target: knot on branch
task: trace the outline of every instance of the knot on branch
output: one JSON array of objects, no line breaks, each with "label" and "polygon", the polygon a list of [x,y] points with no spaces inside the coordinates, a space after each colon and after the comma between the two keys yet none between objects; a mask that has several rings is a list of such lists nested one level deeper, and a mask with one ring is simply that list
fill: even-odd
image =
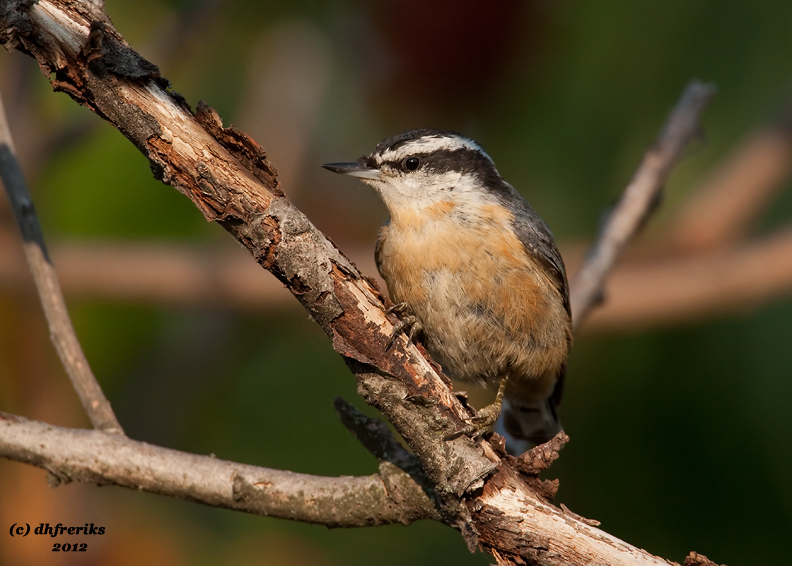
[{"label": "knot on branch", "polygon": [[537,446],[516,457],[507,454],[506,460],[540,496],[549,501],[555,497],[559,487],[558,479],[550,480],[543,480],[538,478],[539,474],[550,467],[554,461],[558,459],[560,451],[569,440],[568,435],[562,431],[546,443]]}]

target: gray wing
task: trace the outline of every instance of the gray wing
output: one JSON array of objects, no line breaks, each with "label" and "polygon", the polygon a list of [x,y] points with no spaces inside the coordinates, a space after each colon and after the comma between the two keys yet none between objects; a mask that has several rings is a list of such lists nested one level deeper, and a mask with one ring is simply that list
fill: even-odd
[{"label": "gray wing", "polygon": [[[514,213],[513,227],[516,235],[530,255],[536,259],[545,267],[562,299],[563,305],[571,321],[571,314],[567,278],[563,260],[556,246],[552,233],[549,228],[528,203],[511,185],[503,181],[503,185],[496,194],[501,203]],[[555,414],[555,407],[559,405],[563,395],[566,367],[565,363],[559,373],[553,392],[547,401],[551,411]],[[571,342],[571,334],[567,339]]]},{"label": "gray wing", "polygon": [[513,227],[516,235],[530,255],[536,259],[545,267],[561,297],[567,313],[571,315],[569,300],[569,293],[566,273],[563,260],[557,248],[551,231],[526,200],[510,185],[504,181],[505,187],[496,195],[502,204],[514,213]]}]

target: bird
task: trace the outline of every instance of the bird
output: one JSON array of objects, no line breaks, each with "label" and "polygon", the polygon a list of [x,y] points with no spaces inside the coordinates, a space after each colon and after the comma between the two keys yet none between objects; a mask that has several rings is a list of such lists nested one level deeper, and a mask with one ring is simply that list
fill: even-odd
[{"label": "bird", "polygon": [[376,190],[391,216],[380,231],[375,248],[375,259],[399,319],[393,334],[407,330],[410,340],[418,338],[446,375],[458,381],[485,386],[498,392],[493,403],[477,412],[464,426],[445,436],[448,441],[463,435],[476,438],[491,430],[499,417],[498,428],[508,434],[507,448],[525,448],[546,442],[563,429],[556,410],[562,395],[569,351],[572,344],[570,301],[565,266],[549,228],[520,193],[502,178],[490,156],[475,141],[454,132],[434,129],[414,129],[385,139],[369,154],[356,161],[321,165],[327,170],[359,179]]}]

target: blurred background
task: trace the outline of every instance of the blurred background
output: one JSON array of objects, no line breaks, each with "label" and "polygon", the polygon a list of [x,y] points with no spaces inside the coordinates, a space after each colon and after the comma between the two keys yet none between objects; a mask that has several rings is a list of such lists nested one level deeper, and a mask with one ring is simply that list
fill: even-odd
[{"label": "blurred background", "polygon": [[[267,149],[287,195],[370,276],[375,235],[388,214],[371,189],[318,168],[321,163],[357,159],[388,135],[419,126],[452,129],[476,139],[494,159],[504,177],[527,197],[557,235],[571,274],[690,78],[714,82],[719,92],[704,115],[704,131],[670,179],[664,202],[609,284],[608,300],[577,336],[560,413],[571,440],[548,475],[562,481],[557,500],[627,542],[680,563],[692,549],[728,565],[785,563],[792,524],[792,270],[790,169],[792,109],[792,4],[787,2],[508,0],[487,4],[471,0],[396,1],[106,0],[107,13],[130,44],[159,68],[193,107],[202,99]],[[339,423],[331,403],[337,394],[363,408],[345,364],[301,307],[218,226],[208,224],[185,196],[153,180],[145,158],[111,126],[51,88],[33,60],[18,53],[0,55],[0,85],[17,145],[84,350],[128,434],[134,439],[251,464],[323,475],[375,474],[376,462]],[[86,539],[88,553],[51,553],[52,539],[4,537],[0,546],[0,564],[249,564],[310,565],[488,564],[490,557],[468,553],[458,533],[435,523],[341,531],[242,514],[112,487],[68,485],[50,489],[42,469],[0,460],[0,527],[19,522],[106,526],[106,536]],[[4,195],[0,200],[0,409],[63,426],[89,425],[54,354]],[[486,402],[486,393],[471,391],[476,402]]]}]

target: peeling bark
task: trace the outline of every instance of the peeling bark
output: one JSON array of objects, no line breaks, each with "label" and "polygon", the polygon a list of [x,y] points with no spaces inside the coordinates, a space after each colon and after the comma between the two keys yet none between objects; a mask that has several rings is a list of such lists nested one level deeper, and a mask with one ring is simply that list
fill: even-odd
[{"label": "peeling bark", "polygon": [[[479,545],[503,564],[599,564],[666,565],[670,563],[639,550],[547,503],[554,489],[545,487],[539,496],[519,473],[537,469],[539,455],[521,464],[499,456],[489,443],[462,437],[450,442],[441,440],[472,413],[453,394],[430,361],[402,335],[388,348],[393,325],[385,314],[379,290],[288,201],[263,150],[248,136],[232,128],[223,128],[215,111],[200,103],[195,115],[156,69],[128,46],[97,6],[76,0],[6,0],[0,10],[0,40],[7,48],[23,50],[36,58],[55,89],[66,93],[116,126],[149,160],[154,176],[188,196],[208,220],[216,221],[249,250],[255,259],[288,287],[330,338],[357,378],[359,393],[391,422],[413,450],[435,491],[439,519],[461,531],[471,550]],[[235,473],[232,480],[234,499],[271,498],[267,483]],[[385,480],[391,497],[405,497],[399,484]],[[288,500],[285,508],[308,514],[307,504]],[[384,462],[380,470],[389,470],[390,463]],[[125,481],[122,473],[114,482]]]}]

